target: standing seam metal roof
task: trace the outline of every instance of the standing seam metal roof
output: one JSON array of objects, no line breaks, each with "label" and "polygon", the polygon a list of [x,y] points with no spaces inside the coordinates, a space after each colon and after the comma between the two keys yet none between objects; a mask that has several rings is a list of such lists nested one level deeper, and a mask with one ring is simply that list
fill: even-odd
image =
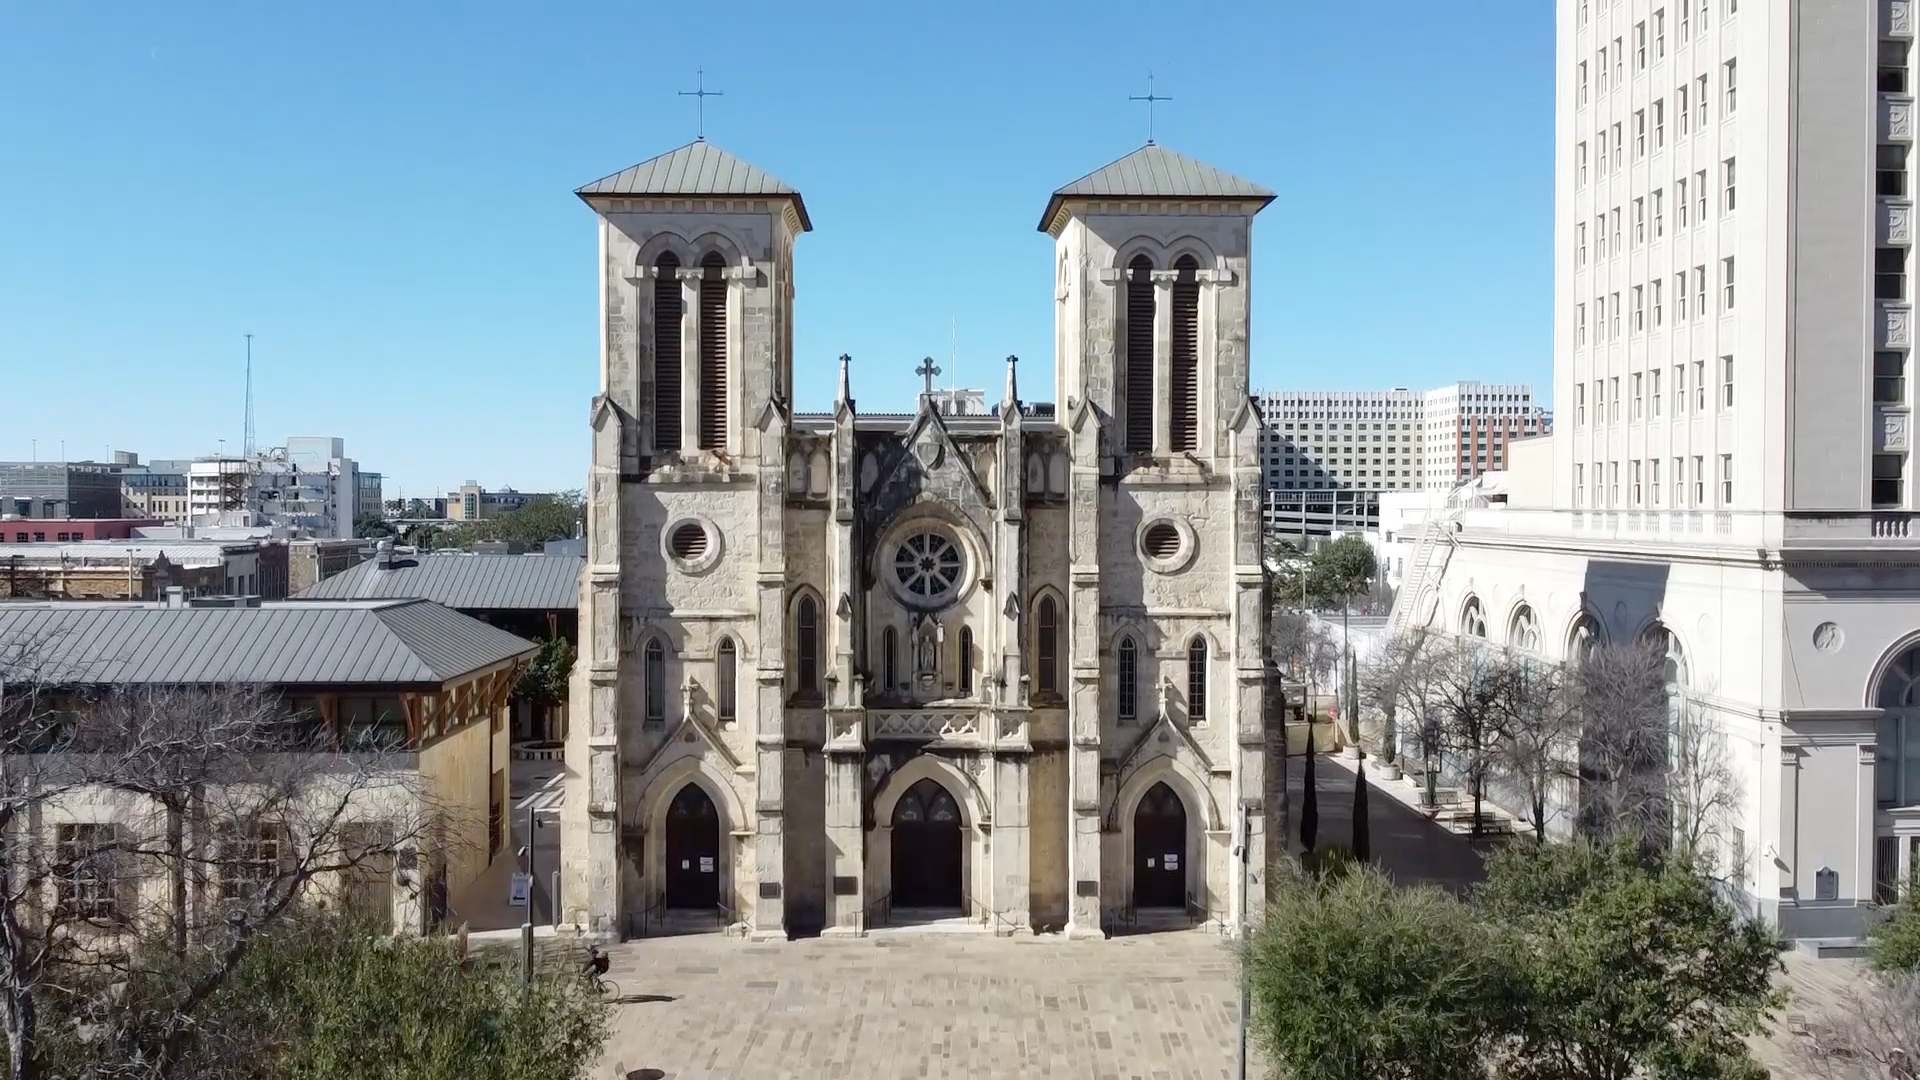
[{"label": "standing seam metal roof", "polygon": [[0,674],[14,679],[31,676],[66,684],[240,684],[267,685],[440,684],[535,651],[533,643],[427,600],[399,600],[384,602],[279,603],[250,608],[178,608],[123,602],[38,602],[0,605],[0,654],[17,668]]},{"label": "standing seam metal roof", "polygon": [[1039,226],[1045,232],[1063,201],[1073,198],[1160,198],[1254,200],[1265,204],[1275,197],[1273,192],[1256,184],[1153,143],[1148,144],[1054,191]]},{"label": "standing seam metal roof", "polygon": [[456,610],[576,610],[578,581],[585,560],[577,556],[547,555],[496,555],[451,553],[399,555],[395,566],[384,570],[368,559],[289,598],[295,601],[412,598],[430,600]]},{"label": "standing seam metal roof", "polygon": [[812,228],[799,192],[779,179],[701,139],[575,189],[579,196],[646,195],[684,196],[779,197],[793,200],[805,232]]}]

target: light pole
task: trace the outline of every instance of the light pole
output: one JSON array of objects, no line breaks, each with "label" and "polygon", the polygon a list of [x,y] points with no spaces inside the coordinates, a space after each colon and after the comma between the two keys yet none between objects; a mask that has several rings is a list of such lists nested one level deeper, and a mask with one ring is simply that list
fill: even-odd
[{"label": "light pole", "polygon": [[1249,950],[1247,912],[1248,883],[1250,859],[1250,828],[1251,806],[1243,797],[1237,856],[1240,864],[1239,868],[1237,930],[1240,947],[1240,1000],[1238,1017],[1237,1080],[1246,1080],[1250,999]]}]

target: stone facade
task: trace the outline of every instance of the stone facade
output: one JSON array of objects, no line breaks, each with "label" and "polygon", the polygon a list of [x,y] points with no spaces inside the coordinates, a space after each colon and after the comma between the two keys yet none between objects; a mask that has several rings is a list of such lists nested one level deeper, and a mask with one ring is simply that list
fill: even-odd
[{"label": "stone facade", "polygon": [[[1258,413],[1248,398],[1248,277],[1251,219],[1272,196],[1239,180],[1237,193],[1056,194],[1045,228],[1056,239],[1059,407],[1022,401],[1013,357],[997,409],[961,415],[929,391],[910,413],[863,414],[843,356],[832,414],[793,412],[793,250],[809,223],[798,192],[701,142],[581,189],[599,226],[603,391],[593,402],[587,540],[563,817],[563,913],[590,933],[640,934],[667,909],[702,908],[757,935],[858,934],[879,923],[943,914],[1007,934],[1056,929],[1087,937],[1157,906],[1228,929],[1241,913],[1236,843],[1250,841],[1253,905],[1275,831],[1267,828]],[[1119,434],[1128,266],[1143,253],[1153,265],[1154,332],[1132,338],[1156,377],[1152,446],[1128,452]],[[1167,401],[1192,402],[1183,428]]]}]

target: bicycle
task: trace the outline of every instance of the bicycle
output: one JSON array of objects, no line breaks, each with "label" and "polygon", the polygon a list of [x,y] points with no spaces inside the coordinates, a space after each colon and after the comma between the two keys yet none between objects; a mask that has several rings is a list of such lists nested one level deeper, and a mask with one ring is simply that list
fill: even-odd
[{"label": "bicycle", "polygon": [[618,1000],[622,995],[617,983],[603,976],[611,964],[605,953],[596,946],[589,946],[589,956],[584,973],[589,986],[596,994],[609,1001]]}]

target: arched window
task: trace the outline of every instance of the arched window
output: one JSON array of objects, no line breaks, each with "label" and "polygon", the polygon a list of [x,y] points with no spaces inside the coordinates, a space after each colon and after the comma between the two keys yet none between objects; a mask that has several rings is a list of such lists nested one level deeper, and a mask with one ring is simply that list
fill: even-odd
[{"label": "arched window", "polygon": [[811,595],[806,595],[798,602],[796,614],[796,687],[802,693],[817,694],[819,690],[819,673],[818,669],[819,645],[818,604]]},{"label": "arched window", "polygon": [[1152,262],[1144,253],[1136,256],[1128,266],[1126,290],[1126,310],[1127,326],[1125,359],[1126,365],[1124,384],[1125,445],[1129,451],[1150,452],[1153,446],[1155,305],[1154,286],[1151,280]]},{"label": "arched window", "polygon": [[1044,694],[1055,694],[1059,693],[1058,678],[1058,607],[1054,598],[1050,595],[1042,597],[1037,612],[1035,643],[1036,662],[1035,683],[1038,692]]},{"label": "arched window", "polygon": [[884,677],[884,688],[889,691],[896,689],[899,684],[897,663],[898,649],[898,637],[896,628],[890,625],[884,628],[882,635],[882,650],[881,667]]},{"label": "arched window", "polygon": [[1197,450],[1200,424],[1199,400],[1200,392],[1198,262],[1190,255],[1184,255],[1175,263],[1176,279],[1172,288],[1170,371],[1170,449],[1175,452]]},{"label": "arched window", "polygon": [[670,251],[657,259],[654,290],[654,447],[661,451],[677,451],[681,446],[682,358],[681,352],[683,306],[682,285],[678,278],[680,259]]},{"label": "arched window", "polygon": [[1509,629],[1508,641],[1514,648],[1527,652],[1536,653],[1540,651],[1541,642],[1538,621],[1529,605],[1523,603],[1517,607],[1512,617]]},{"label": "arched window", "polygon": [[1463,609],[1461,623],[1461,636],[1484,639],[1488,636],[1485,614],[1478,597],[1469,597]]},{"label": "arched window", "polygon": [[1133,638],[1125,635],[1118,644],[1116,665],[1118,682],[1117,688],[1118,714],[1120,720],[1129,722],[1138,718],[1138,650]]},{"label": "arched window", "polygon": [[1588,659],[1601,642],[1599,627],[1589,614],[1582,612],[1575,619],[1569,631],[1567,642],[1567,656],[1570,661],[1583,662]]},{"label": "arched window", "polygon": [[723,722],[733,722],[737,715],[737,693],[736,686],[737,652],[736,647],[730,638],[723,638],[716,652],[716,703],[718,718]]},{"label": "arched window", "polygon": [[719,252],[711,252],[703,259],[699,295],[700,312],[699,335],[699,446],[703,449],[726,449],[728,410],[727,389],[727,284],[723,277],[724,261]]},{"label": "arched window", "polygon": [[958,637],[958,689],[961,694],[971,694],[973,690],[973,670],[974,660],[973,635],[970,627],[963,626]]},{"label": "arched window", "polygon": [[1884,711],[1877,735],[1876,802],[1880,809],[1920,805],[1920,646],[1904,651],[1883,673],[1873,702]]},{"label": "arched window", "polygon": [[1196,635],[1190,640],[1187,652],[1187,707],[1189,723],[1205,722],[1206,717],[1207,693],[1207,667],[1208,647],[1204,636]]},{"label": "arched window", "polygon": [[656,637],[648,640],[644,650],[643,678],[645,699],[645,720],[649,723],[663,723],[666,716],[667,689],[664,648],[660,640]]}]

